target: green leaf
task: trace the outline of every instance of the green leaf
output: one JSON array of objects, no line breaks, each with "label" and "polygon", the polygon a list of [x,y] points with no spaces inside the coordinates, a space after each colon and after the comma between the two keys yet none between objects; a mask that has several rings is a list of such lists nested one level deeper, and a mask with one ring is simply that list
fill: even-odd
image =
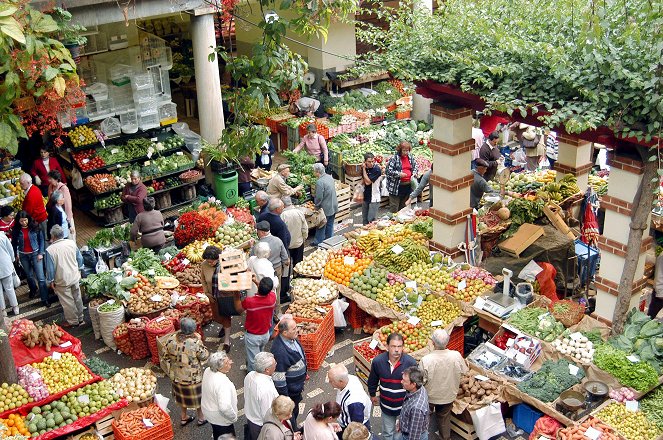
[{"label": "green leaf", "polygon": [[0,145],[6,145],[11,143],[11,139],[13,136],[13,131],[9,124],[3,121],[0,121]]},{"label": "green leaf", "polygon": [[50,66],[44,71],[43,75],[45,80],[49,82],[59,74],[59,69]]},{"label": "green leaf", "polygon": [[0,17],[5,17],[12,16],[17,10],[17,8],[11,5],[7,4],[0,4]]},{"label": "green leaf", "polygon": [[0,31],[6,35],[12,38],[18,42],[22,44],[26,44],[25,36],[22,30],[17,23],[15,24],[7,24],[0,26]]},{"label": "green leaf", "polygon": [[56,92],[60,97],[64,97],[65,90],[66,88],[66,84],[64,78],[61,77],[63,76],[57,76],[53,82],[53,86]]}]

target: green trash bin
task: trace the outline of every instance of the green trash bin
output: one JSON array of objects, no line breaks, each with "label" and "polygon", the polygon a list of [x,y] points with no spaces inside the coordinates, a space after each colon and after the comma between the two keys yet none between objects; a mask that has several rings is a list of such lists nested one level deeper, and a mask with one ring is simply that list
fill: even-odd
[{"label": "green trash bin", "polygon": [[217,174],[215,176],[215,193],[217,198],[227,207],[233,206],[237,202],[238,196],[238,174],[235,170],[229,173]]}]

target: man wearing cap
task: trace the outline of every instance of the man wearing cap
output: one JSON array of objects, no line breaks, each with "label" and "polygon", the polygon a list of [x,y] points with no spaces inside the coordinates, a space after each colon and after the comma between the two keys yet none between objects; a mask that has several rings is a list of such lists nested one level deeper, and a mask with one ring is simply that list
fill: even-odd
[{"label": "man wearing cap", "polygon": [[304,188],[300,185],[294,188],[286,184],[286,180],[290,174],[290,164],[282,164],[277,167],[277,172],[270,180],[266,190],[267,194],[271,197],[274,197],[280,199],[294,195],[300,192]]},{"label": "man wearing cap", "polygon": [[474,209],[478,209],[482,198],[485,192],[493,193],[496,192],[487,182],[483,176],[488,168],[488,163],[480,158],[476,160],[476,169],[472,170],[474,180],[470,188],[470,207]]},{"label": "man wearing cap", "polygon": [[[264,220],[258,222],[256,225],[257,234],[260,242],[264,242],[268,244],[270,248],[270,255],[268,259],[273,264],[275,275],[280,281],[285,269],[288,267],[290,262],[287,250],[280,238],[271,235],[270,230],[270,223]],[[255,247],[251,251],[251,256],[253,256]]]}]

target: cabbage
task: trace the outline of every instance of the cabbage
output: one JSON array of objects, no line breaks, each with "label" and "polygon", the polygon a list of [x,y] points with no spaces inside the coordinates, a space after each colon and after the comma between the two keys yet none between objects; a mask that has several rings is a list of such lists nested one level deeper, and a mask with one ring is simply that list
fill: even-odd
[{"label": "cabbage", "polygon": [[659,323],[660,322],[654,320],[650,320],[650,321],[643,325],[639,333],[640,337],[645,338],[650,338],[659,336],[663,335],[663,324]]}]

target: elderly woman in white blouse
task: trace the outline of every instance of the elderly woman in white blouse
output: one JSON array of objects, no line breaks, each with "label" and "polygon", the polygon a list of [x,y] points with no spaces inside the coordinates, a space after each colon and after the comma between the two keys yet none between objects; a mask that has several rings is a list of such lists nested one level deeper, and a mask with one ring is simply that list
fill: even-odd
[{"label": "elderly woman in white blouse", "polygon": [[235,435],[234,421],[236,423],[238,417],[237,402],[237,393],[234,385],[227,376],[232,366],[233,362],[225,352],[221,351],[211,354],[208,360],[208,368],[204,371],[202,385],[202,393],[201,408],[206,419],[211,424],[213,431],[213,438],[217,439],[224,434],[230,434]]},{"label": "elderly woman in white blouse", "polygon": [[279,279],[276,277],[274,268],[269,259],[271,252],[269,245],[265,242],[258,242],[254,248],[254,255],[249,258],[247,264],[248,269],[253,273],[253,284],[249,292],[249,296],[254,296],[257,292],[257,288],[260,282],[263,277],[271,277],[274,283],[273,291],[278,292]]}]

